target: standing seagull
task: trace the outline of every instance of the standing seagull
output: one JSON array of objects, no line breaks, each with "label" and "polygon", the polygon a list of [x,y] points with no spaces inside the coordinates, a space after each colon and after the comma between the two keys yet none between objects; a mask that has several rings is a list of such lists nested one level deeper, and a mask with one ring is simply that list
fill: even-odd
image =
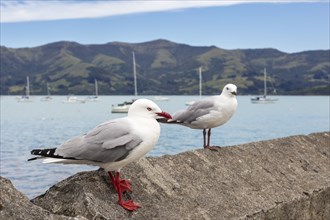
[{"label": "standing seagull", "polygon": [[[204,148],[212,149],[215,150],[215,148],[210,146],[211,128],[217,127],[224,124],[232,117],[236,110],[237,106],[237,87],[233,84],[227,84],[223,89],[221,94],[216,96],[207,97],[196,101],[191,105],[187,109],[181,110],[173,114],[173,118],[167,121],[167,123],[177,123],[189,127],[193,129],[203,129]],[[208,129],[208,138],[206,143],[206,129]],[[164,122],[164,120],[160,118],[159,122]]]},{"label": "standing seagull", "polygon": [[[120,172],[121,168],[128,164],[141,158],[155,146],[158,140],[160,133],[160,126],[156,119],[163,118],[170,119],[171,117],[168,113],[164,112],[153,102],[147,99],[138,99],[133,103],[128,112],[128,116],[108,121],[99,125],[86,134],[75,137],[65,142],[57,148],[45,149],[33,149],[30,154],[41,156],[29,159],[32,160],[40,158],[44,159],[43,163],[84,164],[98,166],[108,172],[111,181],[118,194],[118,203],[125,209],[132,211],[140,207],[140,206],[131,200],[125,201],[122,198],[122,194],[127,191],[131,191],[131,185],[129,181],[120,178]],[[115,176],[111,173],[115,170]]]}]

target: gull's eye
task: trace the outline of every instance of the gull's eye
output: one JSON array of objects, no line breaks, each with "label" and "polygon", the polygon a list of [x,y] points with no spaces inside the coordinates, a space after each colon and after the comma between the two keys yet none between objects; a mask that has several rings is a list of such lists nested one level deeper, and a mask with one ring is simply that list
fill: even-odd
[{"label": "gull's eye", "polygon": [[147,106],[147,110],[150,111],[153,109],[149,107],[148,108]]},{"label": "gull's eye", "polygon": [[227,88],[226,86],[226,90],[229,90],[228,86]]}]

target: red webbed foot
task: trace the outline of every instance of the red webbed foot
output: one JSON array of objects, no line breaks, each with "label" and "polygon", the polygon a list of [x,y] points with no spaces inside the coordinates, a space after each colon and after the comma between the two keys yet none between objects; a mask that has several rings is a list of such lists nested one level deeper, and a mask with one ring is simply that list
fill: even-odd
[{"label": "red webbed foot", "polygon": [[131,192],[131,185],[130,181],[123,179],[120,178],[120,173],[118,172],[117,171],[115,177],[113,176],[111,172],[108,172],[110,179],[113,184],[114,187],[118,194],[118,204],[124,208],[125,209],[131,211],[133,211],[139,208],[140,208],[140,206],[131,200],[124,201],[122,197],[124,193],[128,191]]},{"label": "red webbed foot", "polygon": [[131,200],[127,200],[129,201],[118,201],[119,205],[123,207],[124,208],[129,211],[133,211],[141,207],[142,206],[140,206],[136,203],[135,203]]},{"label": "red webbed foot", "polygon": [[118,172],[114,178],[111,172],[108,172],[109,176],[114,188],[118,193],[119,191],[119,187],[121,188],[121,192],[123,193],[128,191],[129,192],[133,191],[131,189],[131,184],[129,180],[124,179],[120,179]]},{"label": "red webbed foot", "polygon": [[[120,183],[120,185],[122,192],[128,192],[126,191],[131,192],[132,192],[131,188],[131,184],[130,181],[129,181],[125,179],[121,179],[119,185]],[[118,193],[118,190],[117,191]]]},{"label": "red webbed foot", "polygon": [[213,146],[204,146],[204,149],[208,149],[212,151],[218,151],[219,147]]}]

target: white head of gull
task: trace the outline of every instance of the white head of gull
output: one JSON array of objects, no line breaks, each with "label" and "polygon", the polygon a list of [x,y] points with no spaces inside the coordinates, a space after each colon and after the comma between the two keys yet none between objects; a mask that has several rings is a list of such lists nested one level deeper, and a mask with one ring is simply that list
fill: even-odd
[{"label": "white head of gull", "polygon": [[[215,150],[216,148],[210,146],[211,128],[217,127],[222,125],[226,123],[234,114],[236,110],[237,106],[237,87],[233,84],[228,84],[224,86],[224,87],[220,95],[213,96],[197,100],[191,105],[187,109],[181,110],[173,114],[173,118],[167,121],[170,123],[177,123],[189,127],[193,129],[203,129],[203,134],[204,148]],[[208,129],[208,137],[206,143],[206,129]]]},{"label": "white head of gull", "polygon": [[[105,122],[97,126],[86,134],[72,138],[56,148],[42,149],[33,149],[30,154],[41,156],[29,159],[32,160],[42,158],[44,163],[84,164],[98,166],[108,172],[111,181],[118,194],[118,203],[125,209],[132,211],[140,207],[140,206],[131,200],[123,201],[122,194],[127,191],[131,192],[131,185],[129,181],[120,178],[120,172],[121,168],[134,161],[138,160],[150,151],[157,143],[160,133],[160,126],[156,119],[163,118],[170,119],[171,117],[168,113],[164,112],[153,102],[147,99],[138,99],[131,106],[126,117],[116,119]],[[115,175],[111,174],[114,170]]]}]

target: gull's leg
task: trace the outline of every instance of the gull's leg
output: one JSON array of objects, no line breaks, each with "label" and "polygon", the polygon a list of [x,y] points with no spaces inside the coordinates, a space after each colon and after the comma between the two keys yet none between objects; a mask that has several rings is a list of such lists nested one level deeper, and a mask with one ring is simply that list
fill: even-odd
[{"label": "gull's leg", "polygon": [[203,147],[206,148],[207,144],[206,146],[206,130],[204,127],[203,132],[203,139],[204,143]]},{"label": "gull's leg", "polygon": [[118,194],[118,204],[127,210],[132,211],[136,210],[137,209],[141,207],[137,204],[132,201],[134,200],[130,200],[124,201],[122,198],[123,190],[125,190],[125,186],[124,188],[121,182],[122,180],[120,178],[120,172],[116,172],[116,175],[114,179],[116,186],[117,184]]},{"label": "gull's leg", "polygon": [[[119,178],[119,183],[122,189],[122,192],[125,193],[127,191],[131,192],[131,184],[128,180],[122,179]],[[116,181],[110,170],[108,173],[111,181],[116,191],[118,192],[118,188],[116,183],[114,182]]]},{"label": "gull's leg", "polygon": [[209,128],[208,133],[208,139],[207,146],[203,148],[206,148],[213,151],[217,151],[217,147],[211,146],[210,145],[211,130],[211,128]]},{"label": "gull's leg", "polygon": [[118,192],[117,184],[115,182],[115,178],[113,176],[111,171],[108,171],[108,174],[113,185],[116,191]]},{"label": "gull's leg", "polygon": [[208,133],[208,139],[207,146],[211,146],[210,143],[211,129],[212,128],[209,128]]}]

